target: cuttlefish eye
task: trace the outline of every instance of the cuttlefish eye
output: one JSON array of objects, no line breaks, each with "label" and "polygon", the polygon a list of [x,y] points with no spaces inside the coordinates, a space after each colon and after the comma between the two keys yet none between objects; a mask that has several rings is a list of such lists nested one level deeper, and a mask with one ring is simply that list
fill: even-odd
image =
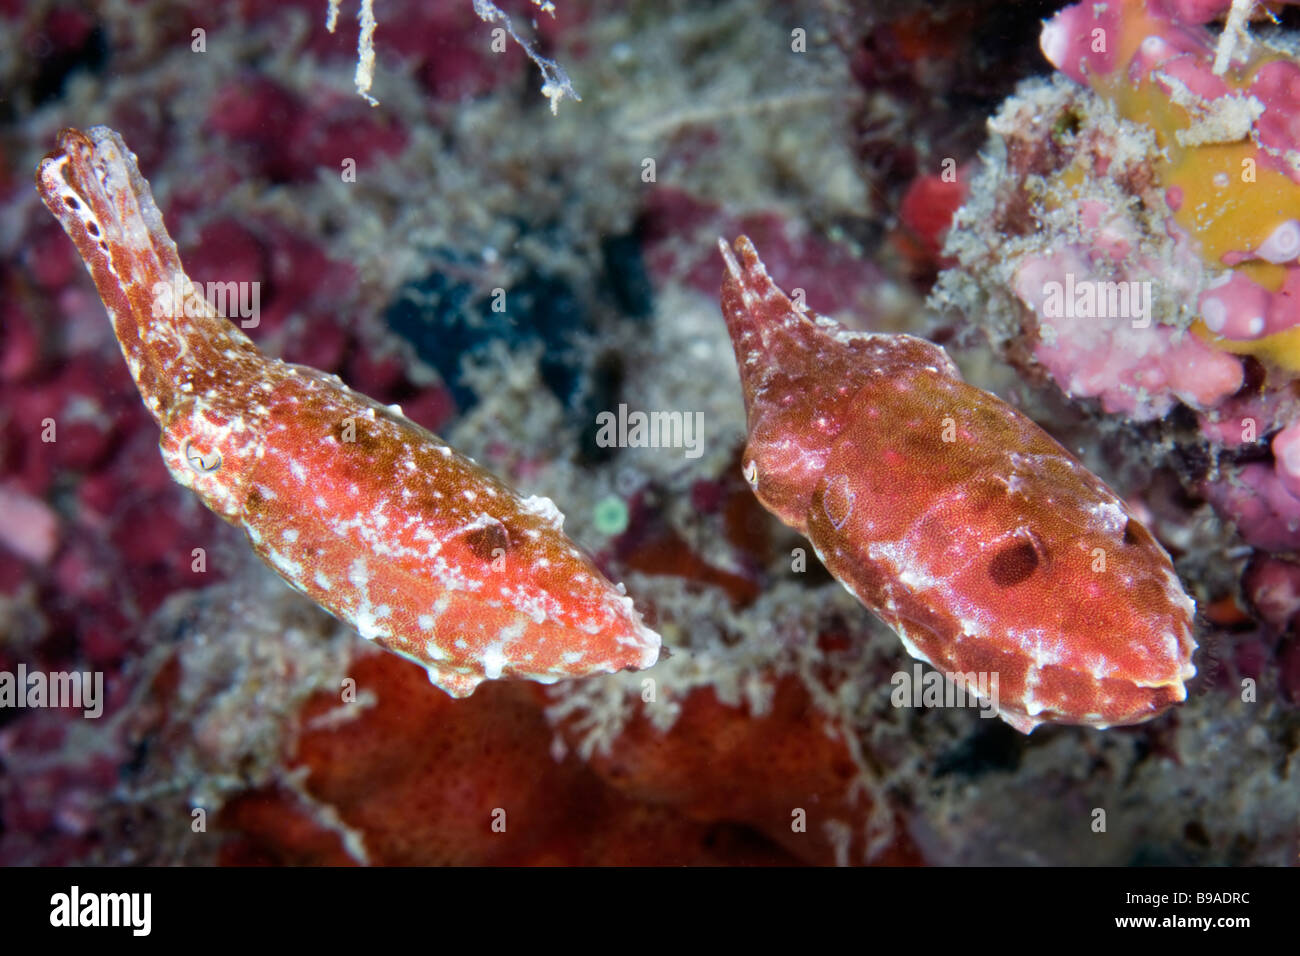
[{"label": "cuttlefish eye", "polygon": [[219,452],[214,450],[205,454],[187,441],[184,450],[184,456],[191,469],[200,473],[210,473],[215,471],[221,466],[222,458]]}]

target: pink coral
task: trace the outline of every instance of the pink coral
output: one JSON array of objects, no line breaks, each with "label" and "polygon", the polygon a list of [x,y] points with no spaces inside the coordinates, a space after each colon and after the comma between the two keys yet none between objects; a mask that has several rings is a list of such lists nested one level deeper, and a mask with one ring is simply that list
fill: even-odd
[{"label": "pink coral", "polygon": [[[1039,316],[1039,338],[1033,354],[1068,394],[1081,397],[1100,397],[1104,410],[1142,419],[1165,415],[1177,399],[1193,407],[1211,407],[1243,385],[1239,360],[1211,348],[1195,337],[1149,320],[1151,279],[1106,279],[1130,298],[1130,308],[1111,311],[1096,303],[1090,309],[1077,309],[1077,291],[1099,286],[1087,261],[1078,249],[1068,248],[1024,260],[1015,277],[1016,294]],[[1135,301],[1145,295],[1145,306]]]},{"label": "pink coral", "polygon": [[1232,516],[1242,537],[1252,546],[1266,550],[1291,550],[1300,539],[1300,501],[1288,491],[1273,467],[1259,463],[1251,463],[1232,473],[1225,480],[1204,484],[1202,491],[1220,512]]},{"label": "pink coral", "polygon": [[1294,422],[1274,436],[1272,446],[1277,468],[1277,475],[1280,483],[1293,495],[1300,499],[1300,422]]},{"label": "pink coral", "polygon": [[58,548],[59,522],[56,514],[45,502],[8,483],[0,484],[0,512],[4,512],[5,520],[0,525],[0,544],[7,546],[16,554],[37,564],[46,564]]},{"label": "pink coral", "polygon": [[1259,616],[1279,631],[1284,630],[1300,611],[1300,564],[1271,556],[1252,562],[1243,578],[1243,588]]}]

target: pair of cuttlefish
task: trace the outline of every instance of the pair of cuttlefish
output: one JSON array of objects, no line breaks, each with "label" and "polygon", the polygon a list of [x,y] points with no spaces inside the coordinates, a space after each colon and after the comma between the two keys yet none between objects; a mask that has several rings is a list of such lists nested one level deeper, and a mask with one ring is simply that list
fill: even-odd
[{"label": "pair of cuttlefish", "polygon": [[[744,474],[767,509],[809,538],[830,573],[897,632],[909,653],[954,676],[994,675],[998,713],[1023,733],[1044,722],[1105,726],[1143,722],[1185,698],[1192,667],[1194,610],[1161,546],[1117,496],[1037,425],[992,394],[965,383],[943,349],[916,336],[855,333],[792,303],[770,279],[751,242],[742,235],[731,249],[723,242],[722,307],[738,360],[749,418]],[[161,427],[162,456],[172,475],[222,518],[243,528],[257,554],[288,583],[380,645],[425,667],[432,682],[453,696],[468,696],[484,679],[520,678],[546,682],[653,665],[662,647],[619,584],[616,588],[562,531],[563,516],[548,497],[524,497],[402,414],[350,389],[336,376],[269,358],[201,296],[187,277],[135,158],[114,130],[65,130],[37,173],[39,194],[76,245],[98,289],[144,403]]]}]

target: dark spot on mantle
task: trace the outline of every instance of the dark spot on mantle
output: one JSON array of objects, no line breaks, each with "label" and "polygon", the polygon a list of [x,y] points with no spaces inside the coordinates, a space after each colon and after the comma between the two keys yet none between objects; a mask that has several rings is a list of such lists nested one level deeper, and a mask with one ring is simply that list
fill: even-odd
[{"label": "dark spot on mantle", "polygon": [[990,563],[989,574],[995,584],[1002,588],[1009,588],[1023,582],[1033,575],[1039,564],[1039,557],[1037,549],[1032,541],[1021,539],[1016,542],[1008,545],[996,554]]}]

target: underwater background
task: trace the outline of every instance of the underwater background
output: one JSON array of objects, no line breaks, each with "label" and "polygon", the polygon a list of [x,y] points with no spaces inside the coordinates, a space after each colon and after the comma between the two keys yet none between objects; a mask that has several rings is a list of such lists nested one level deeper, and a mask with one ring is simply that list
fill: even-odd
[{"label": "underwater background", "polygon": [[[1294,864],[1300,853],[1300,195],[1300,10],[1283,3],[1243,18],[1215,0],[1115,0],[1107,5],[986,0],[717,2],[375,0],[372,81],[357,46],[368,5],[342,3],[330,32],[328,2],[0,2],[0,671],[102,674],[102,714],[0,701],[0,864],[815,864]],[[1135,727],[1041,726],[1028,736],[970,706],[898,706],[897,677],[927,670],[755,497],[745,476],[746,408],[720,300],[719,237],[751,236],[779,286],[855,331],[907,332],[943,345],[968,379],[1032,417],[1125,499],[1167,551],[1197,608],[1195,669],[1185,702]],[[253,339],[266,354],[326,371],[426,428],[524,494],[553,498],[569,535],[628,593],[667,651],[652,669],[556,682],[491,681],[453,700],[416,664],[382,651],[275,577],[232,528],[172,480],[100,299],[72,245],[33,189],[34,172],[63,127],[116,129],[138,158],[191,278],[258,289]],[[602,438],[600,421],[623,408],[700,421],[699,441],[670,448]],[[1051,303],[1082,275],[1131,287],[1137,317]]]}]

